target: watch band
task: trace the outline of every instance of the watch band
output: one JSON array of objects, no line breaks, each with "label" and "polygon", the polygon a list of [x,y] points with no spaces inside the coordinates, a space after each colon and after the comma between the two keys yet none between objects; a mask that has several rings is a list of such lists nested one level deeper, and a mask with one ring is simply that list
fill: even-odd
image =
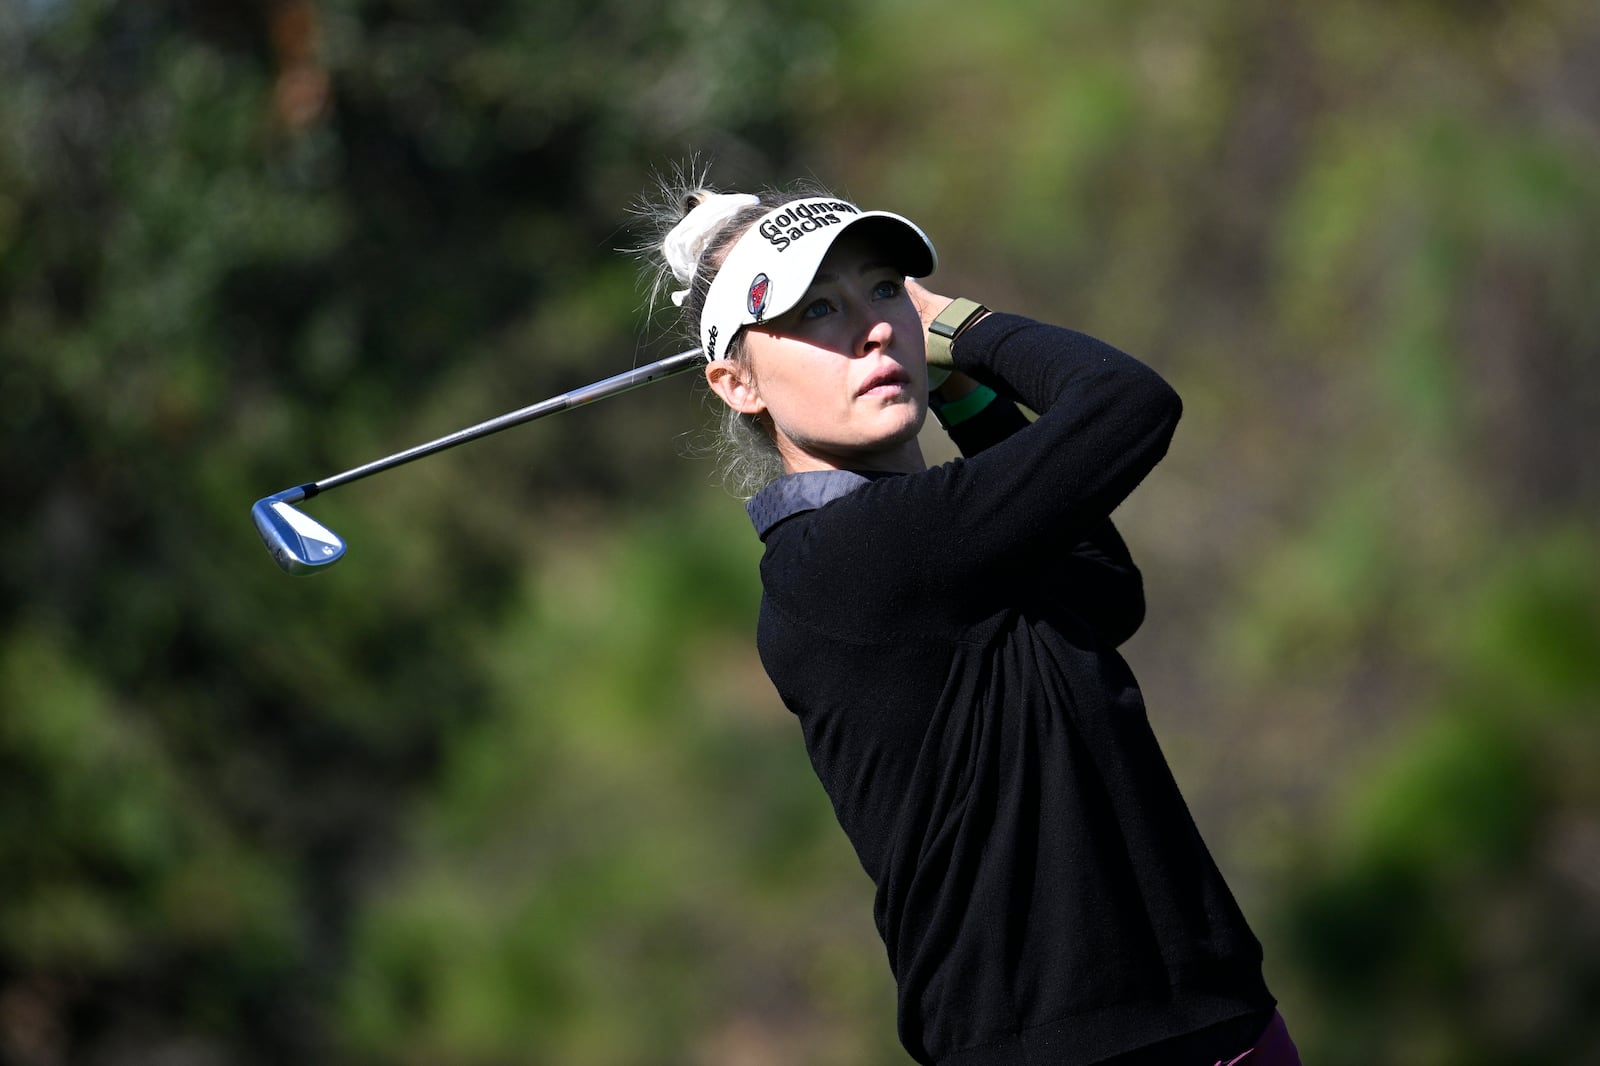
[{"label": "watch band", "polygon": [[957,298],[942,311],[928,327],[927,360],[930,365],[948,369],[953,367],[952,347],[956,338],[981,315],[987,312],[987,308],[978,302],[964,298]]}]

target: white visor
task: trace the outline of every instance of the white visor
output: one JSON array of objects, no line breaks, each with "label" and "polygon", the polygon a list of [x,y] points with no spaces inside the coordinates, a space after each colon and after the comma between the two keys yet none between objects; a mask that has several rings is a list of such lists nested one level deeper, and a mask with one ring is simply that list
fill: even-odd
[{"label": "white visor", "polygon": [[871,226],[894,267],[909,277],[926,277],[937,268],[937,253],[922,229],[900,215],[878,211],[863,211],[848,202],[824,197],[795,200],[763,215],[737,240],[710,286],[700,320],[701,345],[708,361],[725,357],[730,343],[741,328],[777,317],[794,307],[808,290],[829,247],[847,230],[864,225]]}]

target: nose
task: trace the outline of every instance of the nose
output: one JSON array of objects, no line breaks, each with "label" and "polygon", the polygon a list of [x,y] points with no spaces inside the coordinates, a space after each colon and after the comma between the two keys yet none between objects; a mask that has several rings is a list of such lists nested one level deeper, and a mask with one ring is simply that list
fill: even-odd
[{"label": "nose", "polygon": [[880,314],[876,314],[867,320],[857,345],[858,354],[863,355],[871,354],[887,348],[893,339],[894,330],[887,318]]}]

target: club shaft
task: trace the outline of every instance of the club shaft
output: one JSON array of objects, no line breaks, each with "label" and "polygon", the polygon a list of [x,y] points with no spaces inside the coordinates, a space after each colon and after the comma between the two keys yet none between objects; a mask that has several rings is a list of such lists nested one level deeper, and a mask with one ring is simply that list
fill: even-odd
[{"label": "club shaft", "polygon": [[701,349],[691,349],[485,421],[428,442],[272,497],[291,503],[314,496],[319,493],[551,414],[568,410],[684,372],[704,364]]}]

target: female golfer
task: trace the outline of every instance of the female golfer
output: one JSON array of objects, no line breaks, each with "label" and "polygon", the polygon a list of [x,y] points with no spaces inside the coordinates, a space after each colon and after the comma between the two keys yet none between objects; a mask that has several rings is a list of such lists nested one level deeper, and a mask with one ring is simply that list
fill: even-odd
[{"label": "female golfer", "polygon": [[[800,722],[810,759],[876,891],[875,916],[898,988],[899,1037],[916,1062],[955,1066],[1135,1063],[1271,1066],[1299,1061],[1261,974],[1261,950],[1202,840],[1151,731],[1136,681],[1115,649],[1142,623],[1142,579],[1108,516],[1163,456],[1180,414],[1179,398],[1153,370],[1081,333],[933,294],[912,281],[935,271],[935,248],[912,222],[819,192],[743,195],[684,190],[660,253],[682,289],[672,295],[707,355],[706,380],[724,405],[746,483],[768,481],[747,504],[765,548],[757,647],[778,693]],[[928,469],[916,438],[931,407],[965,457]]]}]

